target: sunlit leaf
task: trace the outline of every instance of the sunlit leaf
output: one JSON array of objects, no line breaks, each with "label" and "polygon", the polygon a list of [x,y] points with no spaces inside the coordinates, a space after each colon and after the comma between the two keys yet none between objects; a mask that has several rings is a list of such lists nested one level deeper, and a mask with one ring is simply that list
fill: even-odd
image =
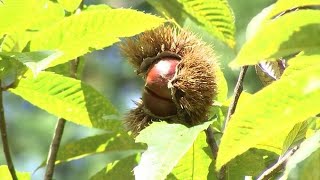
[{"label": "sunlit leaf", "polygon": [[164,19],[148,14],[129,9],[113,9],[109,10],[105,9],[95,9],[97,10],[83,11],[78,14],[73,15],[66,18],[52,26],[42,30],[34,36],[31,42],[30,50],[59,50],[64,53],[62,57],[53,62],[50,66],[53,66],[67,62],[75,58],[83,55],[94,50],[98,50],[111,45],[116,42],[118,42],[120,37],[125,37],[132,36],[139,33],[156,27],[164,23]]},{"label": "sunlit leaf", "polygon": [[143,153],[140,161],[138,166],[134,168],[135,179],[139,180],[150,179],[165,179],[166,177],[183,156],[190,148],[200,132],[208,127],[212,122],[209,121],[203,124],[189,128],[183,125],[179,124],[168,124],[165,122],[153,122],[150,126],[146,128],[136,137],[136,141],[139,142],[147,143],[148,147],[147,151]]},{"label": "sunlit leaf", "polygon": [[17,87],[9,89],[10,92],[20,96],[29,102],[59,117],[62,117],[77,124],[85,126],[117,131],[124,129],[121,122],[118,118],[118,113],[111,103],[102,95],[91,87],[78,80],[59,75],[49,72],[40,72],[36,78],[30,75],[28,75],[20,80]]},{"label": "sunlit leaf", "polygon": [[[0,174],[1,180],[12,180],[12,178],[8,168],[6,165],[1,165],[0,168]],[[17,176],[19,180],[31,180],[31,176],[30,173],[26,172],[16,172]]]},{"label": "sunlit leaf", "polygon": [[[176,166],[171,173],[178,179],[189,179],[193,177],[192,179],[200,179],[198,180],[206,179],[209,174],[210,167],[209,169],[209,167],[212,161],[212,154],[210,150],[206,141],[206,136],[204,132],[200,132],[200,133],[195,141],[193,145],[185,155],[181,158],[179,162]],[[211,171],[212,175],[215,176],[214,171]]]},{"label": "sunlit leaf", "polygon": [[291,130],[295,124],[305,120],[310,117],[316,115],[319,111],[320,102],[314,100],[320,98],[320,67],[319,64],[316,66],[307,68],[289,76],[283,78],[266,87],[252,96],[244,103],[240,106],[238,106],[229,123],[222,138],[216,164],[218,170],[223,165],[235,157],[240,154],[262,142],[269,140],[275,139],[286,130]]},{"label": "sunlit leaf", "polygon": [[[293,13],[289,13],[264,24],[261,27],[252,38],[249,39],[243,46],[236,58],[231,65],[234,66],[238,66],[256,64],[262,60],[270,61],[275,60],[274,58],[278,58],[289,55],[297,53],[301,51],[311,51],[319,49],[320,45],[320,38],[315,38],[320,32],[320,27],[319,29],[320,21],[317,20],[320,19],[320,11],[316,10],[300,10]],[[269,37],[272,33],[272,38]],[[280,28],[285,27],[287,28]]]}]

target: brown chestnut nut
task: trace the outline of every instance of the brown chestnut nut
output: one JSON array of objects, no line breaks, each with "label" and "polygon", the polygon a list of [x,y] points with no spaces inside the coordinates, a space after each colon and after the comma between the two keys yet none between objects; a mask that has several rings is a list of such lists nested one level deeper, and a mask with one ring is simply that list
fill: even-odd
[{"label": "brown chestnut nut", "polygon": [[219,68],[215,55],[211,47],[206,44],[198,37],[192,33],[184,29],[178,30],[168,26],[160,26],[162,27],[145,32],[140,35],[125,40],[120,46],[123,55],[127,57],[129,61],[134,67],[137,73],[143,77],[145,81],[145,85],[142,95],[142,101],[137,102],[137,107],[129,112],[124,121],[128,128],[136,135],[144,128],[154,121],[164,120],[170,123],[180,123],[189,126],[197,125],[207,120],[207,116],[210,108],[217,93],[216,68]]},{"label": "brown chestnut nut", "polygon": [[180,61],[175,59],[169,58],[164,58],[154,63],[149,69],[146,74],[146,81],[143,94],[142,99],[145,105],[145,108],[150,111],[150,113],[156,116],[161,117],[166,117],[174,115],[177,113],[176,107],[172,99],[171,91],[168,87],[168,83],[174,76],[176,67],[179,62]]}]

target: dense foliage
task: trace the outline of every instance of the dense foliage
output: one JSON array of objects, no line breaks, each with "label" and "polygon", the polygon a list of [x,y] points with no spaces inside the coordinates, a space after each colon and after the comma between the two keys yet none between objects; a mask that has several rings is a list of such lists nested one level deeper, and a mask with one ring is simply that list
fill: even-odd
[{"label": "dense foliage", "polygon": [[[158,16],[126,8],[115,9],[103,4],[84,6],[80,0],[60,0],[56,2],[45,0],[1,0],[0,5],[0,66],[1,92],[7,91],[21,97],[36,106],[56,116],[84,127],[102,129],[104,133],[91,136],[60,146],[56,160],[56,165],[100,153],[117,152],[122,154],[118,159],[97,172],[91,179],[214,179],[218,178],[243,179],[247,176],[257,178],[280,159],[287,156],[286,163],[282,169],[270,175],[284,179],[320,179],[319,165],[320,159],[320,63],[320,20],[319,0],[280,0],[266,8],[249,23],[247,30],[247,40],[229,66],[236,68],[250,66],[255,67],[261,80],[271,82],[254,94],[243,92],[229,123],[223,128],[232,97],[227,97],[229,83],[225,79],[222,71],[218,73],[218,87],[219,95],[215,100],[209,115],[213,119],[203,124],[188,128],[179,124],[168,124],[164,122],[153,123],[134,138],[126,130],[121,121],[121,115],[111,102],[93,87],[81,80],[84,61],[81,56],[94,51],[111,46],[122,38],[132,36],[168,23],[183,27],[186,21],[192,21],[204,30],[231,48],[235,47],[235,19],[231,8],[226,0],[164,0],[158,1],[146,0],[159,12]],[[220,145],[216,156],[211,152],[204,130],[213,126],[215,140]],[[10,173],[6,165],[0,165],[0,178],[11,179]],[[17,176],[21,179],[30,179],[32,172],[21,172],[17,169]],[[0,125],[4,127],[5,121],[2,113]],[[45,168],[46,162],[43,156],[44,161],[38,168]]]}]

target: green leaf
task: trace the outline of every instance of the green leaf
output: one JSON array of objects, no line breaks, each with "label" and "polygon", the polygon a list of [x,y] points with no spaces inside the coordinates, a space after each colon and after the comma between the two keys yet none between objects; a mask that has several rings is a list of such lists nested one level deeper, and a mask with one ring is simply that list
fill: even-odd
[{"label": "green leaf", "polygon": [[31,29],[33,30],[38,29],[41,27],[47,26],[63,18],[64,14],[63,10],[60,6],[55,3],[45,0],[27,0],[23,1],[19,0],[5,0],[0,6],[0,37],[4,34],[11,34],[15,32],[19,32],[23,31],[27,29]]},{"label": "green leaf", "polygon": [[282,76],[289,76],[297,72],[299,72],[305,69],[313,66],[318,64],[320,60],[320,55],[302,55],[304,54],[297,56],[293,58],[288,61],[288,65],[289,65],[284,72]]},{"label": "green leaf", "polygon": [[320,177],[319,165],[320,159],[320,131],[318,131],[315,135],[309,138],[302,143],[299,148],[289,159],[286,165],[286,168],[284,174],[280,179],[288,179],[293,180],[306,179],[319,179]]},{"label": "green leaf", "polygon": [[20,96],[31,103],[55,115],[80,125],[115,131],[120,131],[124,129],[121,122],[118,118],[118,113],[111,103],[102,95],[91,87],[80,81],[75,79],[66,77],[49,72],[40,72],[36,78],[28,75],[20,80],[17,87],[9,89],[10,92]]},{"label": "green leaf", "polygon": [[142,179],[164,179],[171,171],[178,162],[183,156],[190,148],[200,132],[208,127],[212,122],[209,121],[203,124],[189,128],[183,125],[179,124],[168,124],[165,122],[155,122],[153,123],[142,131],[140,133],[136,138],[136,142],[140,142],[147,143],[148,149],[143,153],[140,161],[138,166],[134,168],[135,179],[139,180]]},{"label": "green leaf", "polygon": [[235,30],[234,18],[233,13],[228,3],[228,1],[224,0],[196,0],[198,1],[190,0],[179,0],[159,1],[147,0],[152,5],[159,11],[166,15],[173,17],[180,25],[184,25],[183,24],[186,18],[190,18],[207,31],[222,41],[226,43],[233,48],[235,44],[234,36]]},{"label": "green leaf", "polygon": [[268,140],[272,143],[272,139],[277,139],[284,131],[291,130],[295,124],[319,113],[320,102],[314,99],[320,99],[320,65],[318,64],[317,66],[311,67],[287,77],[284,77],[251,96],[248,100],[239,106],[238,106],[229,123],[221,140],[216,167],[219,169],[233,158],[258,144]]},{"label": "green leaf", "polygon": [[319,0],[278,0],[275,4],[268,16],[267,18],[271,18],[281,14],[286,11],[289,11],[299,7],[303,8],[308,7],[311,9],[312,5],[313,6],[316,8],[317,5],[320,5],[320,4]]},{"label": "green leaf", "polygon": [[217,87],[217,94],[218,92],[216,99],[214,99],[220,102],[224,102],[227,98],[228,92],[228,85],[224,75],[221,69],[219,67],[217,71],[216,71]]},{"label": "green leaf", "polygon": [[[237,66],[257,64],[259,61],[264,60],[271,61],[276,59],[269,59],[271,58],[278,58],[296,53],[302,51],[311,51],[316,50],[320,48],[320,42],[319,38],[312,38],[317,36],[320,32],[318,19],[320,19],[320,11],[314,10],[300,10],[295,12],[289,13],[285,15],[273,20],[263,24],[253,37],[248,40],[243,46],[236,58],[231,64],[231,66]],[[269,37],[272,33],[272,38]]]},{"label": "green leaf", "polygon": [[[60,147],[57,156],[56,160],[56,164],[58,164],[87,157],[95,154],[102,153],[123,152],[127,152],[128,155],[135,154],[142,151],[145,147],[140,144],[135,143],[133,138],[126,133],[117,133],[119,134],[111,133],[105,133],[107,134],[102,134],[88,137],[75,141],[69,143]],[[40,166],[41,168],[47,163],[44,161]],[[133,165],[131,169],[133,169]]]},{"label": "green leaf", "polygon": [[281,155],[284,155],[290,148],[294,146],[298,143],[305,139],[306,134],[308,127],[308,121],[302,121],[304,122],[300,122],[296,124],[295,124],[293,128],[289,133],[283,144],[282,152]]},{"label": "green leaf", "polygon": [[[206,142],[206,136],[204,132],[200,132],[192,147],[189,150],[180,160],[179,162],[176,166],[171,173],[178,179],[200,179],[198,180],[206,179],[209,174],[209,167],[212,161],[212,154],[210,150],[208,149],[208,145]],[[215,173],[211,171],[212,176],[216,176]]]},{"label": "green leaf", "polygon": [[156,27],[165,22],[164,19],[130,9],[113,9],[109,10],[103,9],[96,9],[98,10],[82,11],[81,13],[70,16],[52,26],[42,30],[34,36],[31,42],[31,50],[61,50],[64,54],[62,57],[52,63],[50,66],[53,66],[67,62],[75,58],[83,55],[91,51],[104,48],[111,45],[116,42],[118,42],[120,37],[125,37],[132,36],[136,34]]},{"label": "green leaf", "polygon": [[12,60],[12,59],[16,60],[20,62],[29,68],[35,76],[41,72],[42,70],[46,69],[49,64],[54,60],[61,56],[62,54],[61,52],[49,51],[39,51],[37,52],[27,52],[23,53],[15,52],[0,52],[0,57],[4,58],[2,59]]},{"label": "green leaf", "polygon": [[[6,165],[1,165],[0,168],[0,174],[1,180],[12,180],[12,178],[8,168]],[[31,176],[30,173],[26,172],[16,172],[17,176],[19,180],[31,180]]]},{"label": "green leaf", "polygon": [[58,3],[62,5],[66,11],[71,12],[75,11],[79,6],[82,1],[83,0],[58,0]]},{"label": "green leaf", "polygon": [[133,155],[135,156],[130,156],[126,158],[120,160],[113,163],[108,164],[108,165],[93,176],[89,179],[92,180],[112,179],[127,180],[134,179],[134,176],[132,171],[133,167],[137,165],[138,164],[137,157],[138,159],[139,155]]}]

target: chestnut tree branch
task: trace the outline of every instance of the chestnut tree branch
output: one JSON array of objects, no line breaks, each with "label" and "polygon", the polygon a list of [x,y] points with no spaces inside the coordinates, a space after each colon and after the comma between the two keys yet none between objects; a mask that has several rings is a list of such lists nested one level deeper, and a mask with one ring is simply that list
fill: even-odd
[{"label": "chestnut tree branch", "polygon": [[[47,165],[44,179],[47,180],[52,180],[54,172],[55,164],[56,159],[63,133],[66,121],[65,119],[61,118],[59,118],[59,119],[56,126],[54,135],[51,143],[47,161]],[[76,78],[77,76],[77,71],[79,62],[79,58],[75,58],[77,59],[71,61],[70,64],[70,75],[72,78]]]},{"label": "chestnut tree branch", "polygon": [[268,169],[261,174],[257,179],[258,180],[267,180],[274,176],[275,174],[284,168],[289,158],[298,150],[299,146],[296,146],[293,148],[281,158],[278,161],[278,162]]},{"label": "chestnut tree branch", "polygon": [[241,67],[237,83],[236,84],[234,91],[234,97],[229,107],[226,119],[224,125],[224,130],[226,129],[228,122],[229,122],[232,115],[235,111],[239,98],[243,90],[243,83],[246,72],[248,68],[248,66],[244,66],[242,67]]},{"label": "chestnut tree branch", "polygon": [[213,128],[210,125],[205,131],[206,135],[206,139],[207,143],[209,146],[211,150],[214,160],[216,160],[217,156],[218,148],[218,146],[214,138]]},{"label": "chestnut tree branch", "polygon": [[[0,127],[2,143],[3,145],[3,149],[5,157],[9,171],[13,180],[17,180],[18,179],[16,174],[13,162],[11,157],[9,145],[7,135],[6,127],[6,123],[4,114],[3,99],[3,90],[4,89],[0,88]],[[0,81],[0,86],[1,84],[1,79]]]}]

